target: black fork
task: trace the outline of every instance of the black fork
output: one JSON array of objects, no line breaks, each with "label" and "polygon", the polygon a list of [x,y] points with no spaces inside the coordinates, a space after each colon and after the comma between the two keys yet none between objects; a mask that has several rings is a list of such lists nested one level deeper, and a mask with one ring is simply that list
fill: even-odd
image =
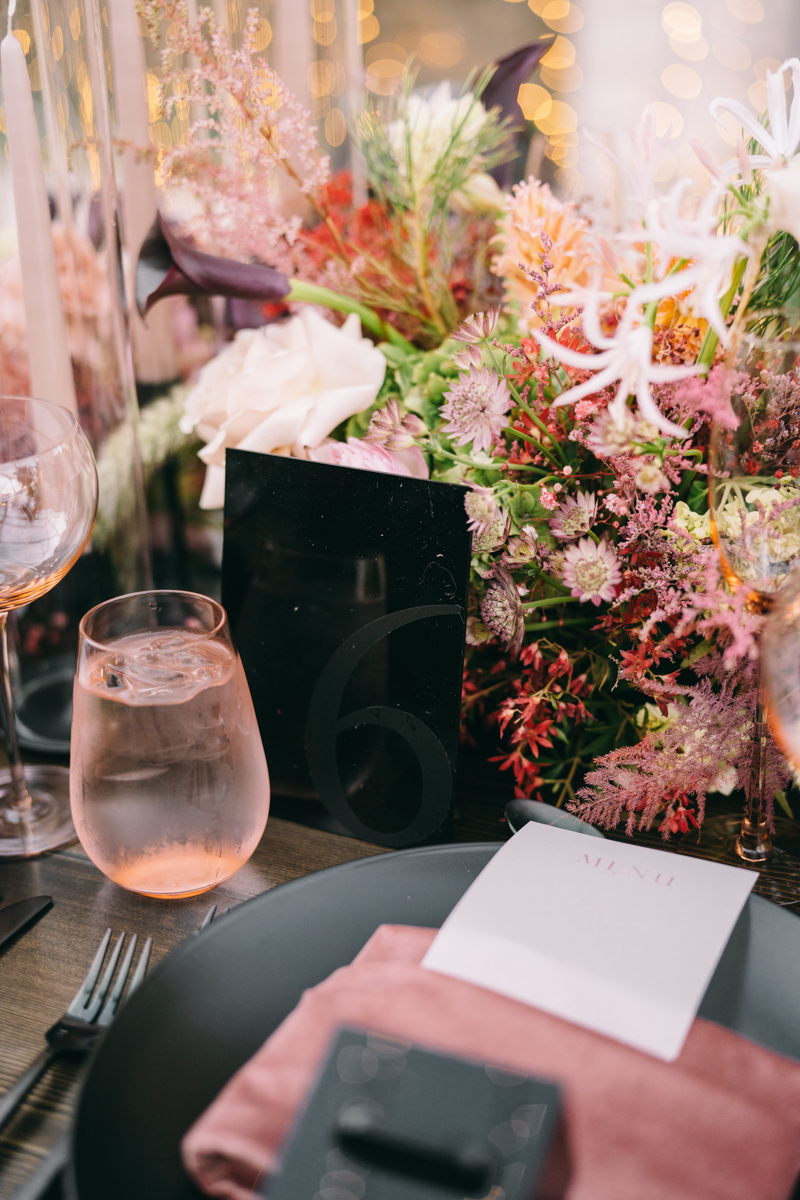
[{"label": "black fork", "polygon": [[[71,1135],[67,1132],[55,1145],[48,1156],[14,1194],[13,1200],[42,1200],[66,1166],[70,1156]],[[213,922],[218,905],[214,904],[193,936],[205,930]],[[138,970],[129,990],[128,996],[139,981]]]},{"label": "black fork", "polygon": [[[136,934],[132,937],[115,982],[114,976],[126,936],[124,932],[119,935],[100,983],[95,990],[112,933],[109,927],[103,938],[83,984],[62,1017],[45,1033],[47,1045],[4,1096],[0,1097],[0,1131],[4,1128],[28,1093],[58,1056],[65,1054],[84,1054],[91,1050],[112,1020],[119,1005],[132,964],[137,942]],[[137,966],[128,986],[128,998],[144,980],[153,940],[147,938]]]}]

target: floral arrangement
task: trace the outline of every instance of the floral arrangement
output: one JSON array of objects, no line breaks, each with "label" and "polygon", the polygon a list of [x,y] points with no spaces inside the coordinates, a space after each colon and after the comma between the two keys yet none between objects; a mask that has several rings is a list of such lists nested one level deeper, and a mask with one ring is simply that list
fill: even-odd
[{"label": "floral arrangement", "polygon": [[[665,836],[702,824],[706,795],[749,787],[749,729],[756,703],[758,613],[748,601],[749,589],[725,582],[711,538],[707,477],[710,426],[735,431],[742,416],[730,402],[739,381],[724,357],[749,314],[796,302],[800,280],[800,61],[792,59],[768,77],[769,111],[761,120],[733,100],[716,100],[711,112],[734,114],[745,134],[732,161],[719,165],[697,147],[713,178],[705,198],[693,205],[683,182],[659,196],[654,177],[662,147],[650,109],[633,132],[635,223],[612,238],[601,235],[585,212],[530,178],[503,194],[488,174],[512,153],[513,101],[491,89],[492,71],[480,75],[460,97],[406,90],[361,112],[354,128],[368,172],[369,200],[356,207],[346,178],[331,177],[303,112],[255,50],[253,13],[239,51],[232,51],[206,8],[192,26],[183,0],[144,0],[143,11],[154,34],[167,25],[162,103],[189,102],[197,114],[184,145],[162,155],[163,177],[193,191],[194,206],[183,222],[161,223],[140,261],[143,307],[169,293],[214,291],[260,301],[267,325],[237,334],[190,391],[182,426],[208,443],[200,456],[216,469],[205,502],[218,503],[225,444],[463,484],[473,551],[463,706],[465,739],[493,738],[498,769],[513,773],[517,794],[550,800],[604,826],[659,827]],[[779,483],[754,473],[744,510],[732,491],[720,508],[729,538],[758,525],[775,560],[788,560],[791,537],[799,550],[800,454]],[[800,380],[795,371],[778,385],[763,372],[752,384],[748,402],[768,437],[787,442],[800,415]],[[529,48],[499,74],[516,89],[536,62],[535,48]],[[768,764],[770,787],[782,800],[789,770],[774,750]],[[296,204],[273,181],[281,172],[295,190]],[[784,81],[790,71],[796,95],[787,114]]]}]

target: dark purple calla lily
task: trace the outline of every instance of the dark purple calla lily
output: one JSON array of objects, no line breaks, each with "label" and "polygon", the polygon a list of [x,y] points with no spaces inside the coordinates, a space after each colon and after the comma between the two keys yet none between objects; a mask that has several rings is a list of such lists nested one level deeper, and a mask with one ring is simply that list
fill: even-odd
[{"label": "dark purple calla lily", "polygon": [[141,248],[136,271],[136,302],[143,317],[157,301],[169,295],[215,295],[253,301],[281,301],[288,295],[291,287],[289,279],[282,273],[261,264],[246,264],[202,252],[186,240],[179,237],[159,215]]},{"label": "dark purple calla lily", "polygon": [[[522,47],[497,62],[496,69],[481,98],[485,108],[499,107],[503,117],[509,118],[513,126],[523,125],[525,120],[517,98],[520,85],[525,82],[552,44],[552,39],[546,38]],[[491,173],[500,187],[507,190],[514,181],[514,160],[496,166]]]}]

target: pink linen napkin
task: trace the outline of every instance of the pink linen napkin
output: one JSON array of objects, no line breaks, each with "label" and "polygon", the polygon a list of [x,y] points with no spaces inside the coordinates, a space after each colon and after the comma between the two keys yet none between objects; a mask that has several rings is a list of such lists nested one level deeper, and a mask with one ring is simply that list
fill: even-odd
[{"label": "pink linen napkin", "polygon": [[303,995],[297,1007],[245,1066],[236,1074],[184,1138],[182,1149],[186,1168],[206,1193],[224,1200],[248,1200],[261,1177],[275,1168],[281,1144],[320,1067],[335,1031],[342,1026],[362,1028],[390,1038],[552,1079],[562,1084],[573,1171],[568,1200],[787,1200],[800,1169],[800,1066],[713,1024],[697,1018],[678,1061],[669,1064],[514,1000],[419,966],[437,931],[403,926],[382,926],[352,962]]}]

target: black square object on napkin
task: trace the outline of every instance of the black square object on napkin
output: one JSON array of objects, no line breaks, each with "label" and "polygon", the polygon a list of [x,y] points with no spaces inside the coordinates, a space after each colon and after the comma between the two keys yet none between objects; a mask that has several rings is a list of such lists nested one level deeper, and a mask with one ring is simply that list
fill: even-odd
[{"label": "black square object on napkin", "polygon": [[448,818],[457,751],[466,610],[471,549],[461,486],[235,450],[227,450],[222,597],[254,700],[278,814],[390,846],[415,845],[433,837]]},{"label": "black square object on napkin", "polygon": [[362,1200],[469,1200],[474,1197],[498,1200],[560,1200],[565,1195],[570,1173],[559,1088],[551,1082],[391,1042],[378,1036],[345,1029],[338,1034],[316,1084],[285,1146],[279,1170],[262,1193],[270,1200],[298,1200],[315,1196],[355,1196]]}]

